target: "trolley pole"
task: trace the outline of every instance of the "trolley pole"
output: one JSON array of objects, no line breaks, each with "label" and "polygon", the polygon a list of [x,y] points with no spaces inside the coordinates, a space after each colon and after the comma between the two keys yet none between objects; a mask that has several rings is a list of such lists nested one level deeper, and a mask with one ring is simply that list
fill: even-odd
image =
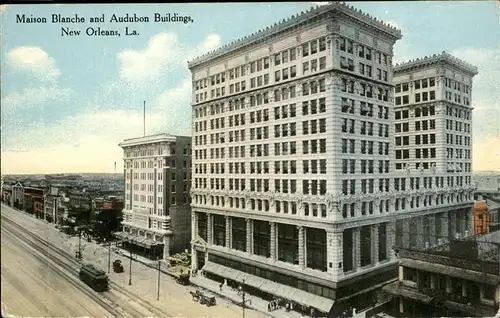
[{"label": "trolley pole", "polygon": [[159,300],[160,290],[160,272],[161,260],[159,260],[158,263],[158,280],[157,284],[158,282],[157,291],[157,301]]},{"label": "trolley pole", "polygon": [[245,285],[245,281],[243,278],[242,283],[243,284],[239,286],[241,287],[240,289],[242,293],[242,304],[241,302],[242,308],[242,317],[245,318],[245,310],[247,302],[251,303],[251,299],[246,299],[246,294],[243,288],[244,283]]},{"label": "trolley pole", "polygon": [[129,260],[130,260],[129,265],[129,283],[127,284],[131,285],[132,283],[131,279],[132,271],[132,252],[130,249],[130,253]]},{"label": "trolley pole", "polygon": [[110,262],[111,250],[111,241],[108,241],[108,274],[110,273],[111,261]]},{"label": "trolley pole", "polygon": [[78,254],[78,259],[81,259],[82,258],[81,251],[81,236],[82,232],[81,234],[82,230],[80,226],[79,228],[79,239]]}]

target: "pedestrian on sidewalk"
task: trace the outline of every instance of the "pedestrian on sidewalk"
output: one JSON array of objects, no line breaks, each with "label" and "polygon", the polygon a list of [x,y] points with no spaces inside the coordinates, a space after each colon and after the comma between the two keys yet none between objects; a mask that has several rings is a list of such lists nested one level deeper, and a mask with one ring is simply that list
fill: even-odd
[{"label": "pedestrian on sidewalk", "polygon": [[220,291],[222,292],[223,283],[220,283],[219,288],[220,286]]}]

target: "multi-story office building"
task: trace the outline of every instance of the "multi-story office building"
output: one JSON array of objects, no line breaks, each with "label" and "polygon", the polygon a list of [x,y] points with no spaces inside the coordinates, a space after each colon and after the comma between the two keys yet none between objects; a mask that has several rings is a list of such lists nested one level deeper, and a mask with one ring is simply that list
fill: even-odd
[{"label": "multi-story office building", "polygon": [[477,73],[477,68],[443,52],[442,54],[418,59],[394,67],[395,101],[395,169],[394,188],[397,192],[395,202],[395,209],[398,213],[396,227],[396,246],[420,249],[428,246],[446,242],[452,239],[473,234],[473,225],[474,187],[472,181],[472,107],[471,102],[472,80]]},{"label": "multi-story office building", "polygon": [[356,9],[340,3],[332,3],[295,16],[189,62],[193,83],[193,136],[194,142],[192,203],[193,265],[214,278],[240,282],[265,296],[275,295],[328,313],[334,300],[340,309],[347,300],[356,308],[370,305],[373,296],[362,297],[379,284],[396,277],[397,262],[391,248],[394,244],[393,200],[390,193],[393,152],[389,142],[393,139],[392,55],[394,43],[402,37],[400,31]]},{"label": "multi-story office building", "polygon": [[181,252],[189,248],[191,239],[190,186],[191,137],[175,136],[168,134],[159,134],[123,140],[119,145],[124,151],[125,200],[123,214],[123,232],[116,233],[124,242],[131,249],[135,252],[151,258],[162,258],[167,259],[171,253]]}]

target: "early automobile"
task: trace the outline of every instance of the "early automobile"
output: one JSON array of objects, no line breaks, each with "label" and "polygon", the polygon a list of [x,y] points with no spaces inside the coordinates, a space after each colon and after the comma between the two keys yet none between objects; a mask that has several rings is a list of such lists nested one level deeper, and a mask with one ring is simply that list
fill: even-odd
[{"label": "early automobile", "polygon": [[123,265],[122,265],[120,260],[115,260],[113,263],[113,268],[114,272],[119,273],[123,272],[124,270]]},{"label": "early automobile", "polygon": [[190,283],[190,275],[186,273],[184,274],[180,274],[178,278],[176,279],[177,283],[181,284],[182,285],[189,285]]},{"label": "early automobile", "polygon": [[215,306],[216,304],[216,298],[213,294],[207,293],[201,293],[199,300],[200,304],[204,304],[208,306]]}]

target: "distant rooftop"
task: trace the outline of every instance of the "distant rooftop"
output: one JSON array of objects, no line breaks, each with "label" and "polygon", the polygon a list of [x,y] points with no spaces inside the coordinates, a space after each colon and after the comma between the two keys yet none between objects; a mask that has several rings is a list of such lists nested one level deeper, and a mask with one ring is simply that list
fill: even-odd
[{"label": "distant rooftop", "polygon": [[445,51],[438,55],[434,54],[431,56],[426,56],[423,58],[419,58],[415,59],[402,63],[397,63],[394,68],[394,74],[397,75],[397,73],[402,73],[415,70],[415,69],[427,67],[432,65],[436,65],[440,64],[447,63],[465,72],[469,73],[469,75],[473,76],[478,74],[478,70],[477,67],[458,58]]},{"label": "distant rooftop", "polygon": [[160,134],[149,135],[138,137],[130,138],[123,141],[119,143],[120,148],[125,146],[125,147],[143,144],[152,143],[163,141],[167,141],[174,142],[177,136],[167,133],[162,133]]},{"label": "distant rooftop", "polygon": [[193,60],[188,62],[188,67],[191,68],[196,66],[211,59],[222,56],[245,46],[250,45],[267,38],[280,32],[303,23],[315,17],[334,11],[350,16],[384,32],[395,39],[402,39],[401,31],[388,23],[386,23],[358,9],[343,2],[331,2],[326,5],[312,7],[308,10],[292,16],[279,22],[253,33],[250,35],[231,42],[217,49],[198,57]]}]

